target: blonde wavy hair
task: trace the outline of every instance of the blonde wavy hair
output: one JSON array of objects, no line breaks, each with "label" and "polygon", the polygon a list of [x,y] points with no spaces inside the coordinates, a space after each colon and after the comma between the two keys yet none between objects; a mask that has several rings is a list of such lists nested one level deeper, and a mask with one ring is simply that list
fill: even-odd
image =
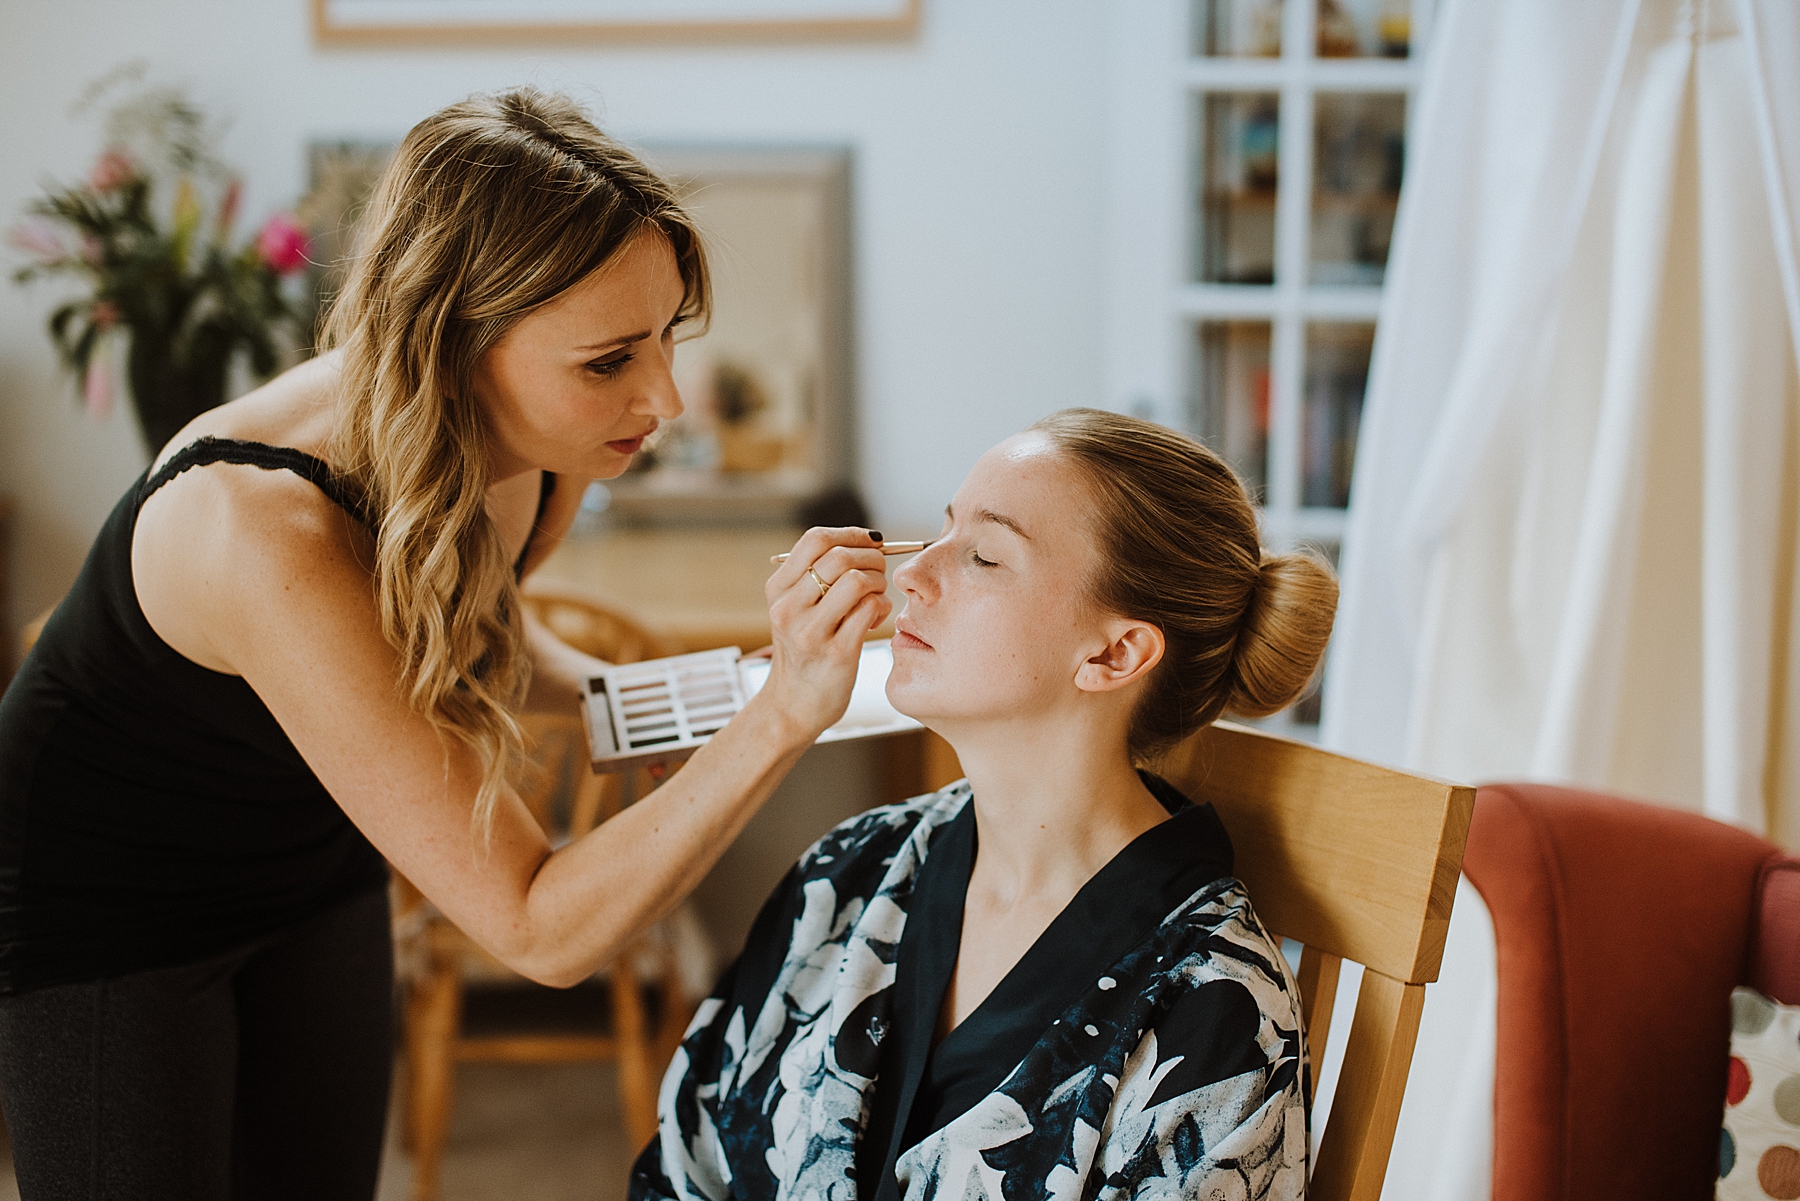
[{"label": "blonde wavy hair", "polygon": [[522,751],[522,731],[514,714],[530,678],[513,564],[484,505],[489,482],[488,424],[472,383],[479,358],[522,318],[585,278],[646,231],[657,231],[672,247],[685,290],[680,316],[704,324],[711,302],[702,238],[669,184],[597,128],[578,104],[564,96],[522,88],[455,103],[414,126],[387,167],[362,217],[344,287],[331,306],[322,342],[341,351],[340,403],[328,453],[335,469],[363,498],[376,525],[375,583],[381,628],[401,657],[400,691],[415,710],[477,751],[483,770],[472,823],[485,842],[496,803]]}]

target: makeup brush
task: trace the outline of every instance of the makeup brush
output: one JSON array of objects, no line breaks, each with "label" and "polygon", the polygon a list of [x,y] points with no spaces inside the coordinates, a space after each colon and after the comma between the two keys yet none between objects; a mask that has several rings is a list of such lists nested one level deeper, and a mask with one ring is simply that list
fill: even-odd
[{"label": "makeup brush", "polygon": [[[878,549],[885,555],[890,555],[912,554],[921,551],[931,545],[932,541],[892,541],[883,543]],[[786,552],[772,557],[771,561],[777,563],[785,562],[789,556]]]}]

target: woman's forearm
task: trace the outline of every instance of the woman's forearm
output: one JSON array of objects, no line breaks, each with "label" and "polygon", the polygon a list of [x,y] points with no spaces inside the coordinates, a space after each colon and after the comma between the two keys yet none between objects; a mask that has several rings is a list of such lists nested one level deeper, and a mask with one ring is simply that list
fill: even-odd
[{"label": "woman's forearm", "polygon": [[743,712],[695,753],[685,766],[652,794],[573,843],[548,856],[530,881],[525,902],[521,945],[501,957],[517,970],[539,982],[564,987],[580,982],[622,951],[633,937],[666,914],[698,884],[812,742],[780,709],[753,699]]},{"label": "woman's forearm", "polygon": [[[458,793],[473,792],[479,764],[467,753],[460,774],[426,821],[418,810],[372,804],[364,816],[366,834],[452,918],[513,969],[544,983],[573,985],[606,963],[698,883],[820,732],[842,717],[852,689],[864,637],[887,616],[885,559],[865,530],[810,530],[765,586],[773,633],[770,676],[755,698],[654,795],[566,848],[552,852],[539,825],[509,789],[483,846],[470,861],[455,852]],[[367,742],[372,732],[359,722],[352,741]],[[807,573],[815,569],[834,582],[824,589]]]}]

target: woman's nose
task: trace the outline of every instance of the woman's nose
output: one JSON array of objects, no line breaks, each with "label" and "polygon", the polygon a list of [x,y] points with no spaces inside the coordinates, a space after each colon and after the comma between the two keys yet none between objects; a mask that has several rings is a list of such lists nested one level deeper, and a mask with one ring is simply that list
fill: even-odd
[{"label": "woman's nose", "polygon": [[665,370],[658,373],[644,388],[638,406],[638,410],[666,421],[678,418],[685,410],[684,403],[671,373]]},{"label": "woman's nose", "polygon": [[908,597],[917,596],[927,601],[936,595],[935,573],[932,564],[932,547],[927,548],[911,558],[893,573],[893,581]]}]

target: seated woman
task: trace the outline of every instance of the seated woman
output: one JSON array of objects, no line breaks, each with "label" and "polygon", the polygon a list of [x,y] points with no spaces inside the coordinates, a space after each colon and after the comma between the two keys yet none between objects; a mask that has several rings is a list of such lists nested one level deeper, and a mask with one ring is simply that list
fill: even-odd
[{"label": "seated woman", "polygon": [[984,455],[956,495],[942,536],[896,574],[907,604],[896,625],[889,699],[952,743],[968,776],[935,794],[872,810],[837,827],[806,853],[762,909],[739,960],[697,1014],[662,1086],[660,1133],[633,1169],[634,1198],[878,1198],[1163,1197],[1302,1198],[1307,1183],[1309,1086],[1297,990],[1285,962],[1232,873],[1232,845],[1217,816],[1138,766],[1222,714],[1265,715],[1293,702],[1314,672],[1331,629],[1337,583],[1315,558],[1264,553],[1245,490],[1221,459],[1191,439],[1146,422],[1090,409],[1059,412]]}]

